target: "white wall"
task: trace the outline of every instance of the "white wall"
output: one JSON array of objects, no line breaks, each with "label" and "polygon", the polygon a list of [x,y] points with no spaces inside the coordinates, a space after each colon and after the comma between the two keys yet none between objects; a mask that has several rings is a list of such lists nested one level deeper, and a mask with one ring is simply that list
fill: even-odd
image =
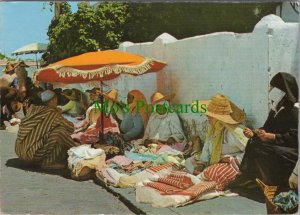
[{"label": "white wall", "polygon": [[[286,1],[288,2],[283,2],[281,5],[276,8],[276,15],[280,16],[285,22],[299,22],[299,1],[293,1],[295,2]],[[298,12],[298,13],[296,12],[297,10]]]},{"label": "white wall", "polygon": [[[270,15],[263,18],[255,27],[252,33],[240,34],[229,32],[222,32],[178,40],[171,36],[165,33],[152,42],[135,44],[128,42],[121,44],[119,49],[145,56],[168,62],[168,66],[161,72],[144,75],[138,78],[134,77],[123,77],[113,85],[121,90],[122,97],[126,97],[126,93],[130,90],[136,88],[141,90],[146,96],[148,100],[150,96],[154,91],[158,90],[164,93],[175,92],[174,103],[189,104],[192,100],[199,99],[208,99],[217,93],[222,93],[228,96],[239,106],[245,110],[248,119],[247,123],[255,127],[263,125],[268,113],[268,87],[270,79],[273,75],[280,71],[289,72],[297,76],[299,55],[298,48],[298,23],[284,23],[280,17],[274,15]],[[190,135],[201,133],[201,137],[204,138],[205,128],[205,117],[194,114],[181,114],[185,128]]]}]

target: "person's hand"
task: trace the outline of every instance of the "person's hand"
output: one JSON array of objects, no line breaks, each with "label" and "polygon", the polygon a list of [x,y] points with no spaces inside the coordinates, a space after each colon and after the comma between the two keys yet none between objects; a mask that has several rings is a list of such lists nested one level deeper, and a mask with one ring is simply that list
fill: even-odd
[{"label": "person's hand", "polygon": [[293,173],[292,173],[289,179],[289,184],[290,188],[297,188],[298,186],[298,177]]},{"label": "person's hand", "polygon": [[244,135],[248,138],[250,138],[254,136],[254,134],[251,129],[247,128],[246,127],[243,131]]},{"label": "person's hand", "polygon": [[166,142],[167,145],[171,145],[175,144],[176,141],[175,140],[173,137],[169,137]]},{"label": "person's hand", "polygon": [[265,130],[259,129],[257,129],[256,132],[261,141],[266,142],[264,141],[268,141],[275,140],[275,134],[269,133],[268,134]]}]

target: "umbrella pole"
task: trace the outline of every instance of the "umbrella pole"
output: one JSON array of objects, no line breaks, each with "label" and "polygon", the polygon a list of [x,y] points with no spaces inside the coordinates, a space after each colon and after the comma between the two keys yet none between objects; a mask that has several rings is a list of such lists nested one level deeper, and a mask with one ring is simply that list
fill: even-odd
[{"label": "umbrella pole", "polygon": [[[100,139],[102,145],[104,142],[104,116],[105,112],[104,107],[104,98],[102,94],[101,94],[100,98],[101,104],[101,130]],[[101,81],[101,92],[103,92],[103,85]]]},{"label": "umbrella pole", "polygon": [[37,70],[39,68],[38,65],[37,54],[35,53],[36,60],[36,64]]}]

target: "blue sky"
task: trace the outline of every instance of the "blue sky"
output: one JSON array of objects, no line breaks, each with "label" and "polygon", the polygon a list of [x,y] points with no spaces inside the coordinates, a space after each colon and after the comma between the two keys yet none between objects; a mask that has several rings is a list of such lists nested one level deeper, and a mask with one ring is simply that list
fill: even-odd
[{"label": "blue sky", "polygon": [[[48,4],[44,10],[42,5],[46,2],[0,2],[0,52],[10,57],[11,57],[11,52],[25,45],[36,42],[48,43],[47,30],[53,16],[53,12],[50,12],[50,7]],[[24,55],[19,58],[25,59],[30,58],[34,59],[36,57],[33,55]],[[77,10],[77,2],[72,2],[71,4],[73,12]]]}]

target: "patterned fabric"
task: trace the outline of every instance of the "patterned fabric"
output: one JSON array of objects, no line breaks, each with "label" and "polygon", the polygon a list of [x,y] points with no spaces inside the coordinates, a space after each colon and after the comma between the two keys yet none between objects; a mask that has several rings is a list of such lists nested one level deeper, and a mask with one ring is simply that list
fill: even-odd
[{"label": "patterned fabric", "polygon": [[123,171],[124,170],[129,173],[134,171],[135,170],[140,169],[138,170],[143,170],[149,167],[152,163],[151,161],[147,161],[145,162],[133,163],[129,165],[123,167]]},{"label": "patterned fabric", "polygon": [[239,171],[238,172],[237,166],[234,162],[233,160],[231,163],[220,163],[210,166],[204,170],[203,174],[206,181],[215,181],[216,183],[216,189],[219,190],[224,190],[228,183],[234,180]]},{"label": "patterned fabric", "polygon": [[168,169],[173,167],[175,164],[176,163],[167,163],[165,164],[157,166],[153,167],[152,167],[146,170],[149,171],[151,173],[155,173],[160,171],[164,169]]},{"label": "patterned fabric", "polygon": [[132,163],[133,161],[133,160],[124,156],[120,155],[121,156],[116,156],[113,158],[109,160],[107,160],[107,163],[115,163],[119,165],[120,166],[126,166]]},{"label": "patterned fabric", "polygon": [[72,147],[77,145],[70,136],[74,130],[73,124],[64,119],[59,111],[56,109],[43,106],[38,106],[32,105],[29,110],[27,114],[22,120],[19,129],[16,141],[15,150],[17,155],[22,159],[26,161],[35,162],[42,164],[48,165],[58,161],[65,160],[67,155],[67,150]]},{"label": "patterned fabric", "polygon": [[[177,175],[173,173],[172,173],[168,176],[163,178],[160,178],[159,177],[158,182],[161,182],[165,184],[171,185],[178,188],[183,189],[185,189],[191,187],[193,184],[190,178],[184,175]],[[173,176],[174,175],[176,176]]]},{"label": "patterned fabric", "polygon": [[[100,141],[99,134],[100,133],[102,128],[101,121],[101,113],[97,120],[96,127],[94,128],[88,129],[88,130],[84,132],[80,132],[77,134],[72,136],[81,144],[89,144],[96,143]],[[117,122],[113,119],[111,115],[104,115],[104,134],[113,133],[120,133],[120,131]]]},{"label": "patterned fabric", "polygon": [[159,182],[149,182],[144,185],[146,185],[155,189],[162,192],[161,193],[161,194],[170,195],[174,195],[178,192],[183,191],[179,188],[177,188],[173,186],[163,183]]},{"label": "patterned fabric", "polygon": [[188,200],[192,200],[210,191],[214,190],[216,186],[216,182],[214,181],[205,181],[198,183],[194,184],[191,179],[186,173],[178,172],[173,172],[166,177],[158,178],[158,182],[145,182],[144,185],[148,186],[155,189],[159,191],[161,195],[183,195],[188,196],[191,198]]},{"label": "patterned fabric", "polygon": [[178,195],[187,195],[191,197],[191,199],[195,199],[198,198],[203,195],[209,192],[214,190],[216,186],[216,182],[212,181],[205,181],[194,185],[187,189],[181,192],[175,193]]}]

